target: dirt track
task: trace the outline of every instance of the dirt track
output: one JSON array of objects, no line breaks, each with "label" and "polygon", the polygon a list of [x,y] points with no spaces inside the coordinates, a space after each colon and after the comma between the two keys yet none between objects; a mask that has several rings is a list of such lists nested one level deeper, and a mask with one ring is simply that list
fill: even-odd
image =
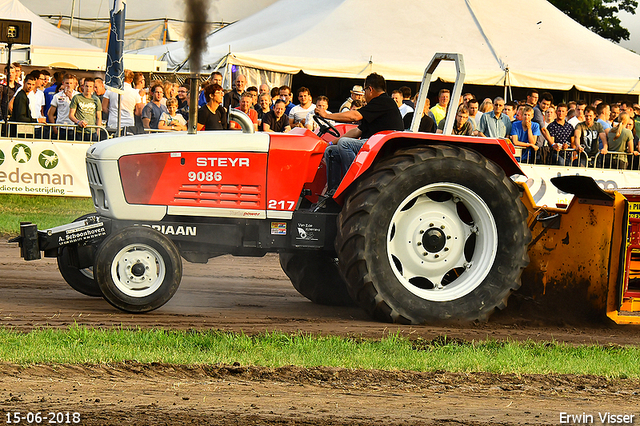
[{"label": "dirt track", "polygon": [[[79,411],[84,425],[137,424],[161,425],[191,422],[195,424],[280,425],[381,425],[422,424],[427,425],[558,424],[560,412],[592,414],[598,424],[598,412],[635,415],[634,424],[640,424],[637,394],[640,382],[628,380],[608,381],[600,378],[567,376],[505,376],[482,374],[416,373],[284,368],[276,370],[227,366],[195,367],[156,365],[149,366],[132,363],[109,366],[33,366],[26,368],[0,363],[0,414],[16,411]],[[99,298],[90,298],[74,292],[60,277],[53,258],[28,263],[18,258],[18,247],[1,239],[0,244],[0,325],[27,331],[35,327],[65,327],[74,323],[91,326],[128,326],[233,330],[251,333],[274,331],[351,335],[378,338],[394,332],[430,340],[442,336],[467,340],[504,339],[558,340],[578,344],[587,343],[638,344],[640,327],[617,326],[602,322],[583,324],[561,317],[523,318],[516,308],[527,302],[514,298],[509,308],[493,316],[487,324],[432,326],[399,326],[373,322],[358,308],[334,308],[314,305],[297,294],[281,271],[276,256],[253,259],[222,257],[203,265],[186,264],[182,285],[173,299],[157,311],[140,316],[122,313]]]}]

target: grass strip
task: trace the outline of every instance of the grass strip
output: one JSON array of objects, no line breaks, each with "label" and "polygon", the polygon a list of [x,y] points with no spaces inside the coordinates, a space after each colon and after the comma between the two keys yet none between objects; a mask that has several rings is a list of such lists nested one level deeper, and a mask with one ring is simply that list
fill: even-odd
[{"label": "grass strip", "polygon": [[19,235],[19,223],[23,220],[38,224],[38,229],[45,229],[69,223],[83,214],[95,212],[91,198],[36,196],[10,194],[0,194],[0,235]]},{"label": "grass strip", "polygon": [[467,372],[486,372],[504,374],[562,374],[595,375],[610,378],[640,378],[640,348],[633,346],[572,346],[562,343],[518,342],[506,341],[458,342],[441,339],[431,342],[417,342],[395,335],[378,340],[368,340],[331,336],[327,337],[301,334],[293,335],[276,332],[254,336],[213,331],[179,331],[155,329],[149,330],[119,328],[107,329],[96,329],[73,325],[67,330],[41,329],[23,333],[0,327],[0,361],[22,364],[43,363],[113,363],[127,361],[146,363],[156,362],[191,365],[224,363],[273,367],[292,365],[303,367],[325,366],[358,369]]}]

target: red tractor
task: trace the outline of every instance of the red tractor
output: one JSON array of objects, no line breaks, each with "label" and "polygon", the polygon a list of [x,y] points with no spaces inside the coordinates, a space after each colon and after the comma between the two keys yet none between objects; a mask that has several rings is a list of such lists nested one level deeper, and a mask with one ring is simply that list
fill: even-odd
[{"label": "red tractor", "polygon": [[[243,131],[157,134],[113,139],[95,144],[87,151],[87,170],[96,213],[56,228],[38,232],[36,225],[23,224],[19,238],[22,256],[29,261],[43,254],[57,258],[61,274],[72,287],[87,295],[104,297],[111,305],[128,312],[146,312],[163,306],[177,290],[182,276],[182,260],[205,263],[216,255],[261,256],[269,252],[279,252],[282,268],[300,293],[315,303],[340,305],[356,303],[378,320],[406,323],[422,323],[439,320],[482,320],[505,305],[510,294],[520,286],[520,274],[528,263],[527,246],[531,238],[527,222],[528,211],[521,200],[521,189],[508,177],[521,171],[510,147],[504,140],[449,136],[453,121],[447,122],[444,135],[416,133],[421,114],[416,114],[411,131],[376,133],[361,149],[334,196],[340,212],[313,209],[326,180],[322,157],[327,144],[321,136],[329,127],[323,124],[320,136],[299,128],[287,134],[255,133],[249,118],[234,110],[231,118],[242,125]],[[416,111],[422,111],[433,70],[441,59],[453,59],[462,68],[458,55],[438,54],[427,68]],[[462,84],[457,81],[451,99],[459,99]],[[455,117],[455,101],[449,108],[448,117]],[[464,79],[464,71],[459,68],[459,81]]]}]

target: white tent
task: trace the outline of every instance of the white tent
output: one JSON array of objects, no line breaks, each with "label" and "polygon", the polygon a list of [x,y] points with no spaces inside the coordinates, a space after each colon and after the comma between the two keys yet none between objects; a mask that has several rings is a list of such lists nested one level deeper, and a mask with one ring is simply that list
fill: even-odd
[{"label": "white tent", "polygon": [[[229,64],[293,74],[302,71],[310,75],[358,78],[376,71],[389,80],[419,81],[427,64],[435,52],[463,53],[467,74],[466,82],[470,84],[495,85],[509,84],[513,86],[568,90],[575,86],[578,90],[596,92],[640,94],[640,56],[602,38],[575,22],[545,0],[405,0],[398,2],[371,0],[281,0],[259,12],[209,35],[202,63],[209,68]],[[189,57],[183,42],[141,50],[166,60],[171,70]],[[454,81],[455,71],[452,64],[437,70],[435,76],[447,81]]]},{"label": "white tent", "polygon": [[[128,0],[126,9],[125,38],[125,50],[139,49],[173,41],[184,40],[186,23],[185,1],[165,0],[142,1],[138,0]],[[60,24],[60,28],[68,33],[71,24],[71,34],[98,47],[105,48],[109,27],[109,9],[114,1],[96,0],[56,0],[22,0],[23,4],[55,26]],[[208,20],[212,26],[211,30],[236,21],[257,12],[277,0],[208,0]],[[72,12],[72,5],[76,6]]]},{"label": "white tent", "polygon": [[[28,21],[32,22],[31,35],[31,45],[27,46],[15,45],[12,49],[12,61],[18,61],[26,63],[32,66],[103,71],[106,67],[106,53],[101,49],[88,43],[81,41],[50,24],[32,12],[17,0],[0,0],[0,15],[3,19]],[[166,69],[166,64],[158,61],[152,55],[127,55],[124,59],[126,67],[140,71],[158,71]],[[2,62],[6,63],[6,53],[3,52]]]}]

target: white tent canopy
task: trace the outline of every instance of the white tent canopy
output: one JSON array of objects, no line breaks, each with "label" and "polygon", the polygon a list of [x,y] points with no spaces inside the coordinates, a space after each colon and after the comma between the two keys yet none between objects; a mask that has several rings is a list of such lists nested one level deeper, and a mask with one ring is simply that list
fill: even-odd
[{"label": "white tent canopy", "polygon": [[42,47],[53,47],[75,49],[85,49],[91,51],[95,51],[99,49],[72,36],[63,32],[42,19],[39,16],[32,12],[17,0],[2,0],[0,3],[0,15],[3,19],[18,20],[23,20],[32,22],[31,37],[31,45]]},{"label": "white tent canopy", "polygon": [[[202,63],[209,68],[229,64],[292,74],[302,71],[311,75],[359,78],[376,71],[389,80],[420,81],[426,65],[436,51],[463,53],[467,73],[466,84],[501,85],[506,81],[513,86],[568,90],[575,86],[578,90],[596,92],[640,94],[640,56],[604,39],[583,27],[544,0],[404,0],[400,2],[369,0],[281,0],[259,12],[209,35]],[[184,43],[179,42],[139,51],[157,55],[167,62],[171,70],[189,58]],[[445,65],[434,74],[447,82],[455,79],[454,67]]]},{"label": "white tent canopy", "polygon": [[[184,40],[186,24],[185,1],[165,0],[142,1],[138,0],[129,0],[126,7],[125,40],[125,50],[137,49],[161,44],[166,41]],[[58,25],[68,33],[71,22],[70,16],[73,16],[72,35],[104,49],[109,31],[109,9],[114,1],[96,0],[56,0],[22,0],[25,5],[52,24]],[[208,21],[219,27],[246,17],[273,3],[276,0],[208,0]],[[76,10],[71,10],[74,3]]]},{"label": "white tent canopy", "polygon": [[[0,0],[0,15],[3,19],[28,21],[32,22],[31,35],[31,46],[14,45],[12,49],[12,60],[26,63],[33,66],[102,71],[106,69],[106,54],[102,49],[80,40],[64,32],[42,19],[23,5],[17,0]],[[152,55],[126,55],[124,59],[125,67],[141,71],[157,71],[166,69],[166,64],[156,61]],[[2,62],[6,62],[6,57],[3,53]]]}]

